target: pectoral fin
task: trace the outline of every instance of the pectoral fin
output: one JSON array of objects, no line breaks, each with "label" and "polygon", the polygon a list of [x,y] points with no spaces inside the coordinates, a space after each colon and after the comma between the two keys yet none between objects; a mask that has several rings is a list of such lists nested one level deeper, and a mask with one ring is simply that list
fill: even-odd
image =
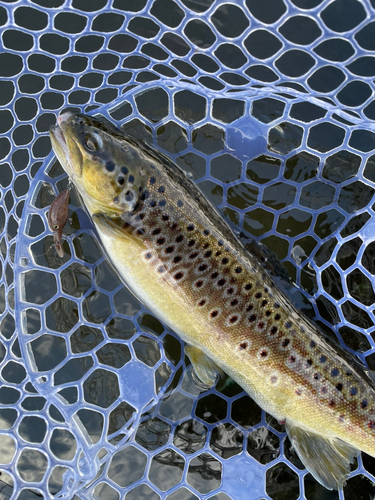
[{"label": "pectoral fin", "polygon": [[209,386],[213,386],[219,374],[222,374],[222,370],[209,358],[199,349],[195,347],[187,345],[185,348],[185,353],[189,358],[197,376],[205,385]]},{"label": "pectoral fin", "polygon": [[131,226],[125,227],[125,222],[119,218],[112,218],[102,213],[99,212],[92,215],[92,217],[95,223],[100,229],[104,233],[110,236],[114,236],[126,239],[131,241],[139,245],[142,249],[146,249],[146,246],[140,237],[134,234],[134,230]]},{"label": "pectoral fin", "polygon": [[328,489],[333,489],[337,490],[346,484],[346,477],[350,471],[350,465],[358,455],[359,451],[337,438],[328,439],[317,434],[297,426],[287,421],[285,425],[289,437],[299,457],[306,468],[314,477],[318,482]]}]

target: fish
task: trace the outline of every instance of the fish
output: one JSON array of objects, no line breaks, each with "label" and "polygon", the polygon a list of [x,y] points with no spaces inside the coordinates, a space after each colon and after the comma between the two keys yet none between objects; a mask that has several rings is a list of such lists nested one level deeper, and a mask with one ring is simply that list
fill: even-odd
[{"label": "fish", "polygon": [[221,216],[196,186],[170,158],[151,146],[130,136],[105,119],[67,112],[59,116],[56,125],[49,129],[54,152],[76,188],[94,223],[103,246],[113,265],[124,282],[146,307],[186,342],[185,350],[199,379],[208,386],[213,386],[221,369],[243,388],[261,408],[285,424],[285,429],[296,452],[308,471],[327,489],[338,489],[344,486],[352,463],[361,451],[375,457],[375,387],[372,375],[357,360],[338,345],[328,341],[319,327],[293,306],[255,256],[244,247]]},{"label": "fish", "polygon": [[48,223],[49,227],[53,234],[54,244],[57,253],[61,259],[64,255],[64,252],[62,244],[62,233],[65,226],[68,220],[69,216],[69,208],[68,204],[69,200],[69,189],[66,189],[59,194],[52,202],[48,214]]}]

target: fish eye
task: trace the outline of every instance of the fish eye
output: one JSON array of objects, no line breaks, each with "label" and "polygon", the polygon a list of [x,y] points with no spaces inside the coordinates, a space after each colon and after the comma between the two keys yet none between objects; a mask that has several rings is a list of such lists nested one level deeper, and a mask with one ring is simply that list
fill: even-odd
[{"label": "fish eye", "polygon": [[102,142],[98,135],[91,135],[87,134],[84,139],[84,144],[86,149],[90,152],[95,152],[99,150],[102,144]]},{"label": "fish eye", "polygon": [[60,229],[59,228],[59,225],[55,224],[54,226],[53,224],[53,229],[56,230]]}]

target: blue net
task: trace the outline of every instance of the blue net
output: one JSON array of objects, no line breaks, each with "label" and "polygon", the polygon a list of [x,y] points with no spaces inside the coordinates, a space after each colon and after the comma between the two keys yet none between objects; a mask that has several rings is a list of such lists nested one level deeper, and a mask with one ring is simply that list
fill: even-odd
[{"label": "blue net", "polygon": [[1,2],[0,118],[0,310],[1,316],[0,361],[0,499],[62,498],[148,500],[337,499],[356,500],[375,497],[374,459],[363,454],[354,465],[346,487],[338,493],[325,490],[304,469],[285,434],[284,426],[260,409],[229,377],[208,390],[197,381],[183,352],[183,343],[150,313],[123,286],[100,247],[93,226],[73,189],[70,194],[70,220],[64,231],[64,258],[57,256],[47,221],[50,203],[69,181],[52,153],[47,130],[62,110],[89,112],[108,119],[165,152],[195,181],[246,245],[257,240],[268,267],[293,302],[319,323],[324,331],[375,369],[374,265],[375,115],[374,96],[375,5],[372,1],[258,0],[121,0]]}]

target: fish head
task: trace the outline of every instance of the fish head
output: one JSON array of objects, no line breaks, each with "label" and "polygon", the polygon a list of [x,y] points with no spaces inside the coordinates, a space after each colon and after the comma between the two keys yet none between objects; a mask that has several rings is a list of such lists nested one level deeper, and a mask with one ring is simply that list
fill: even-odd
[{"label": "fish head", "polygon": [[116,214],[132,211],[147,183],[147,169],[136,147],[125,136],[123,132],[108,121],[82,114],[74,114],[66,111],[57,119],[57,125],[50,127],[50,135],[53,149],[61,164],[82,196],[85,203],[92,212],[103,212],[111,214]]}]

